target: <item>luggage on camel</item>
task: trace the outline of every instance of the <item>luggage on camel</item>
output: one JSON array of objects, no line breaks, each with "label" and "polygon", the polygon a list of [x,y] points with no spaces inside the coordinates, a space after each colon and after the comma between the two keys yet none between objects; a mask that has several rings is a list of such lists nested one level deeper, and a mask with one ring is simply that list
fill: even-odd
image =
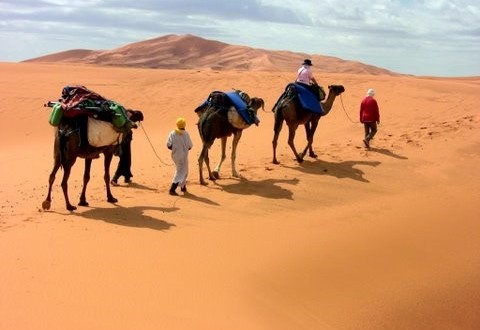
[{"label": "luggage on camel", "polygon": [[122,105],[114,101],[105,98],[99,94],[90,90],[84,86],[77,85],[75,86],[67,86],[63,88],[61,98],[56,102],[48,102],[45,106],[51,107],[52,109],[49,119],[49,123],[54,126],[58,126],[62,118],[74,118],[78,116],[87,116],[95,119],[112,123],[115,129],[121,132],[128,130],[136,126],[133,122],[129,120],[126,110]]},{"label": "luggage on camel", "polygon": [[[126,109],[120,104],[114,101],[105,98],[99,94],[90,90],[84,86],[77,85],[64,87],[61,94],[61,98],[57,101],[50,101],[43,106],[52,108],[49,118],[49,123],[53,126],[60,128],[60,134],[70,134],[76,132],[79,134],[80,140],[79,146],[85,148],[89,146],[98,147],[115,144],[119,144],[124,134],[132,129],[137,127],[135,123],[130,119]],[[65,131],[65,127],[69,128]]]}]

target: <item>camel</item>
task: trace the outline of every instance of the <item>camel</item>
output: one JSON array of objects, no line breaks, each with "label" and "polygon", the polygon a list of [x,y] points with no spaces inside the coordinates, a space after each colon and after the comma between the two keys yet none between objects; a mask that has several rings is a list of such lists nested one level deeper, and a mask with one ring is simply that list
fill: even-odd
[{"label": "camel", "polygon": [[[232,176],[238,178],[239,176],[235,166],[237,146],[242,135],[243,130],[251,126],[244,121],[239,115],[236,110],[226,98],[225,94],[221,92],[212,92],[209,97],[210,102],[206,102],[195,110],[199,117],[198,127],[203,146],[198,161],[200,182],[203,186],[209,184],[204,180],[203,173],[203,165],[204,161],[208,170],[210,180],[214,181],[219,178],[220,169],[226,157],[226,146],[227,138],[233,134],[231,158]],[[216,138],[221,138],[221,157],[219,162],[213,171],[211,171],[208,152]],[[256,97],[250,98],[247,94],[239,90],[235,90],[246,104],[252,109],[256,117],[257,112],[260,107],[264,110],[264,99]],[[258,126],[258,121],[254,123]]]},{"label": "camel", "polygon": [[[283,125],[284,120],[289,128],[288,140],[288,144],[291,148],[298,162],[302,163],[308,149],[310,157],[317,158],[312,146],[314,135],[321,116],[328,114],[332,108],[335,98],[346,90],[342,85],[328,85],[329,92],[328,96],[324,102],[320,102],[325,114],[314,113],[304,110],[298,103],[296,94],[293,86],[289,86],[277,102],[273,109],[275,121],[274,124],[273,153],[273,164],[279,164],[276,154],[276,150],[278,138]],[[295,148],[294,141],[296,130],[299,125],[304,125],[307,139],[307,145],[300,155]]]},{"label": "camel", "polygon": [[[42,205],[43,210],[49,210],[51,206],[51,193],[56,173],[61,166],[64,172],[61,184],[65,200],[67,210],[72,211],[78,209],[70,203],[68,192],[68,181],[72,168],[76,161],[77,157],[85,158],[85,165],[83,179],[83,186],[78,206],[88,206],[89,204],[86,199],[86,191],[87,185],[90,179],[90,172],[92,160],[98,158],[100,154],[104,154],[104,180],[106,185],[107,201],[115,204],[118,200],[112,195],[110,187],[110,175],[109,171],[111,162],[114,154],[123,134],[119,134],[119,138],[113,143],[105,146],[97,147],[93,147],[80,136],[80,126],[82,121],[89,119],[86,115],[72,118],[63,118],[60,122],[55,132],[54,149],[54,165],[49,177],[49,184],[47,196]],[[131,122],[135,122],[143,120],[143,115],[141,111],[131,110],[127,110],[127,114]]]}]

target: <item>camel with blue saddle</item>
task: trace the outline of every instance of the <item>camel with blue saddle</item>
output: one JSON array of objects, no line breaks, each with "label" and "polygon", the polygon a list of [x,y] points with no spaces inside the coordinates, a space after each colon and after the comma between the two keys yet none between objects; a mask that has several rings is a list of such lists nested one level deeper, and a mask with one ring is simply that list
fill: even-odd
[{"label": "camel with blue saddle", "polygon": [[[220,169],[226,157],[226,143],[229,136],[233,135],[231,158],[232,174],[233,177],[240,177],[236,169],[235,163],[236,159],[236,150],[242,134],[243,130],[249,127],[253,124],[258,125],[260,121],[257,116],[257,112],[260,107],[264,110],[264,102],[262,98],[254,97],[250,98],[248,94],[239,90],[234,90],[227,92],[215,91],[211,93],[207,99],[194,110],[199,117],[198,128],[203,146],[198,160],[199,166],[199,176],[201,185],[208,185],[203,176],[203,163],[205,163],[208,170],[209,179],[213,181],[219,178]],[[216,138],[221,138],[221,157],[219,163],[212,172],[210,167],[209,156],[208,152]]]},{"label": "camel with blue saddle", "polygon": [[[298,83],[292,83],[287,85],[284,91],[273,108],[274,118],[273,157],[273,164],[279,164],[276,153],[279,135],[285,120],[289,130],[288,137],[288,143],[299,163],[303,162],[305,156],[308,150],[311,158],[317,158],[312,146],[314,135],[321,117],[327,115],[331,110],[336,97],[344,92],[345,88],[341,85],[332,85],[328,86],[328,95],[324,101],[320,101],[310,90]],[[294,144],[295,133],[299,125],[305,125],[307,144],[301,153],[298,153]]]}]

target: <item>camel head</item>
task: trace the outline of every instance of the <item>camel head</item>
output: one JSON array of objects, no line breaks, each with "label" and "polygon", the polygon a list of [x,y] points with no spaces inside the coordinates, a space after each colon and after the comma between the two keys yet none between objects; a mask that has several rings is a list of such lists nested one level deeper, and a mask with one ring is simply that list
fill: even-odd
[{"label": "camel head", "polygon": [[264,112],[264,100],[262,98],[256,97],[252,97],[250,101],[250,105],[255,111],[257,110],[261,107]]},{"label": "camel head", "polygon": [[127,114],[129,118],[132,122],[136,122],[143,121],[144,119],[143,113],[141,111],[137,110],[128,109],[127,112]]},{"label": "camel head", "polygon": [[328,96],[325,101],[321,103],[324,111],[324,115],[328,114],[332,108],[333,104],[334,101],[337,96],[342,94],[345,90],[344,86],[340,85],[330,85],[328,86],[329,92]]},{"label": "camel head", "polygon": [[335,96],[337,96],[341,94],[345,91],[345,89],[343,85],[328,85],[329,93],[334,93]]}]

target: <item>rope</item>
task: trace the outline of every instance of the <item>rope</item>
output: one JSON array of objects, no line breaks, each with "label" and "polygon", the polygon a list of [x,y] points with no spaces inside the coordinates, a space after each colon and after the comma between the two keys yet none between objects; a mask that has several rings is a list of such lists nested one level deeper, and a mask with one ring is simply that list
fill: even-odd
[{"label": "rope", "polygon": [[171,166],[174,164],[168,164],[161,159],[157,153],[146,131],[141,122],[139,122],[140,126],[142,129],[153,151],[158,160],[163,164],[167,166]]},{"label": "rope", "polygon": [[340,96],[340,100],[341,100],[342,107],[346,116],[349,120],[350,122],[355,123],[359,123],[359,121],[353,121],[349,116],[347,112],[343,103],[343,99],[341,94]]}]

